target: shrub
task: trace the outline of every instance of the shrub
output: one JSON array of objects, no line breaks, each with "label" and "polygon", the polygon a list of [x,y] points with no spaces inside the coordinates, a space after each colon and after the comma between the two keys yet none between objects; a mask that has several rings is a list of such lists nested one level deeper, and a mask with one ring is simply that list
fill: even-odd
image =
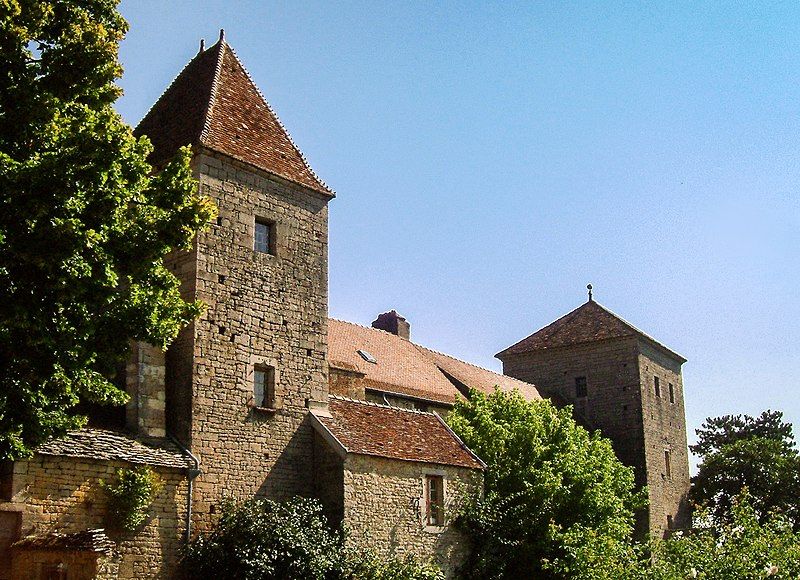
[{"label": "shrub", "polygon": [[618,461],[609,441],[578,426],[567,409],[557,409],[548,401],[527,402],[518,392],[506,393],[498,390],[489,395],[472,391],[468,400],[459,400],[447,421],[467,445],[486,462],[484,497],[475,500],[458,521],[472,539],[472,554],[463,571],[465,577],[477,579],[524,578],[619,578],[622,570],[635,565],[639,557],[631,541],[635,509],[644,505],[645,493],[635,491],[633,470]]},{"label": "shrub", "polygon": [[246,501],[240,504],[229,502],[223,506],[221,519],[211,533],[197,537],[190,545],[183,562],[192,576],[220,579],[264,580],[279,579],[340,580],[372,579],[381,580],[437,580],[443,578],[441,572],[431,565],[418,563],[414,558],[382,560],[369,550],[357,550],[347,547],[345,533],[328,528],[320,503],[315,500],[296,498],[283,503],[260,499]]},{"label": "shrub", "polygon": [[[653,565],[645,576],[649,580],[675,580],[687,578],[714,580],[752,580],[764,578],[785,579],[796,579],[800,577],[800,534],[792,531],[792,523],[784,514],[772,513],[765,517],[754,508],[746,491],[735,499],[729,513],[724,514],[724,524],[696,529],[689,533],[678,532],[667,540],[653,542]],[[699,523],[717,522],[718,518],[707,511],[695,517]],[[766,520],[762,523],[758,520],[760,515]]]}]

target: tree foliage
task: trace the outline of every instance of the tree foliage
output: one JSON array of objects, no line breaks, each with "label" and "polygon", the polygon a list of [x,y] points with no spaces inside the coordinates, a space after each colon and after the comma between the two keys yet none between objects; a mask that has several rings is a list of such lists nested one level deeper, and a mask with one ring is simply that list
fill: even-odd
[{"label": "tree foliage", "polygon": [[[653,564],[645,569],[644,577],[648,580],[682,580],[688,578],[712,580],[753,580],[766,578],[795,579],[800,577],[800,534],[793,531],[791,523],[785,516],[775,513],[762,517],[753,506],[750,495],[745,491],[732,502],[730,514],[720,526],[702,528],[686,534],[678,532],[668,539],[653,544]],[[701,513],[698,519],[708,521]]]},{"label": "tree foliage", "polygon": [[444,577],[438,569],[430,565],[420,563],[411,557],[404,559],[380,559],[368,550],[357,550],[349,545],[343,533],[329,529],[319,503],[314,500],[295,498],[282,504],[268,500],[251,500],[239,504],[229,503],[225,505],[219,522],[211,534],[198,536],[190,545],[183,564],[193,577],[245,580],[282,580],[286,579],[321,580],[440,580]]},{"label": "tree foliage", "polygon": [[800,529],[800,456],[795,445],[791,424],[783,421],[782,412],[766,411],[756,418],[744,415],[728,416],[707,419],[697,431],[698,443],[690,447],[701,459],[697,475],[692,478],[691,501],[709,508],[709,515],[719,523],[730,522],[735,498],[747,487],[750,498],[749,503],[761,521],[765,521],[769,513],[776,510],[782,511],[796,529]]},{"label": "tree foliage", "polygon": [[645,492],[634,492],[633,470],[619,463],[609,442],[596,433],[591,434],[574,422],[569,409],[557,409],[547,401],[526,402],[519,393],[505,393],[498,390],[489,395],[471,391],[469,400],[459,400],[447,421],[462,440],[486,462],[484,497],[467,509],[460,521],[471,536],[473,549],[471,559],[465,567],[465,576],[475,578],[617,578],[638,558],[630,541],[634,520],[634,510],[644,505]]},{"label": "tree foliage", "polygon": [[116,9],[116,0],[0,0],[0,265],[0,458],[24,458],[36,444],[84,423],[72,410],[80,400],[110,404],[122,404],[126,395],[109,382],[133,338],[165,347],[200,310],[200,304],[182,301],[176,279],[163,265],[163,257],[174,248],[189,248],[195,232],[213,217],[214,204],[198,195],[186,151],[155,175],[146,160],[151,148],[146,139],[137,139],[111,106],[121,93],[115,82],[122,72],[116,53],[128,26]]}]

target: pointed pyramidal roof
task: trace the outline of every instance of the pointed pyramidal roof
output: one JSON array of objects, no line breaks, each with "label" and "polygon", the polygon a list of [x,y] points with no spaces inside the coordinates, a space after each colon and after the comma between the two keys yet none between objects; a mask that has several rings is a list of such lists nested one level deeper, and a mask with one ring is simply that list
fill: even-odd
[{"label": "pointed pyramidal roof", "polygon": [[200,145],[331,197],[335,194],[313,171],[240,61],[221,33],[219,42],[207,49],[202,49],[187,65],[137,126],[135,135],[147,135],[155,148],[149,160],[155,165],[160,165],[173,156],[179,147],[186,145]]},{"label": "pointed pyramidal roof", "polygon": [[539,350],[551,349],[584,343],[635,336],[645,340],[683,363],[687,360],[609,310],[591,299],[581,306],[531,335],[495,355],[502,360],[508,355],[519,354]]}]

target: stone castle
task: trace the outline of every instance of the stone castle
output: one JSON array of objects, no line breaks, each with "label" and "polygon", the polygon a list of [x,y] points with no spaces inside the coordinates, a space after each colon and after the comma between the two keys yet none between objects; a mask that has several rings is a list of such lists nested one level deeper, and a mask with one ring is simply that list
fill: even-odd
[{"label": "stone castle", "polygon": [[[190,145],[200,192],[214,199],[220,211],[216,222],[198,236],[192,251],[171,256],[167,264],[180,280],[184,298],[204,300],[207,311],[182,332],[166,353],[145,344],[135,344],[122,377],[130,399],[127,408],[93,413],[89,428],[42,446],[31,459],[4,466],[0,488],[0,578],[171,578],[185,541],[212,526],[224,498],[317,496],[334,524],[344,522],[359,540],[384,553],[412,553],[436,560],[449,575],[464,555],[464,540],[449,523],[466,495],[480,489],[484,465],[449,429],[441,418],[467,391],[517,390],[529,401],[546,396],[558,405],[571,404],[578,421],[610,438],[621,460],[635,468],[637,484],[649,486],[650,506],[639,517],[639,530],[657,535],[687,524],[688,461],[681,366],[686,360],[592,300],[498,354],[505,374],[498,374],[412,343],[409,323],[394,311],[381,314],[370,328],[327,318],[328,206],[335,194],[311,169],[223,36],[212,48],[200,49],[135,129],[153,142],[152,164],[162,166],[181,146]],[[108,499],[98,481],[114,481],[116,469],[148,464],[164,481],[146,522],[132,534],[113,529],[108,517]]]}]

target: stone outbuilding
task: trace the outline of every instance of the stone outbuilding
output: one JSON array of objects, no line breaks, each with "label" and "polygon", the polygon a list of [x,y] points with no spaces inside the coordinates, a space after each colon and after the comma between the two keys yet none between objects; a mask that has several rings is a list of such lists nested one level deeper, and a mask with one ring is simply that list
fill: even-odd
[{"label": "stone outbuilding", "polygon": [[[173,443],[147,444],[118,432],[96,429],[84,429],[39,447],[31,459],[14,463],[12,472],[3,479],[5,496],[0,504],[0,526],[6,533],[6,544],[0,558],[0,578],[23,578],[32,580],[55,578],[114,578],[171,577],[179,558],[187,522],[186,514],[192,459]],[[100,482],[114,484],[119,469],[129,469],[148,465],[159,477],[163,485],[148,510],[149,515],[140,528],[131,533],[120,529],[110,516],[109,499]]]},{"label": "stone outbuilding", "polygon": [[483,462],[465,446],[438,414],[398,408],[331,395],[328,410],[312,410],[315,433],[315,483],[329,517],[336,524],[344,521],[351,542],[386,555],[413,555],[424,560],[433,559],[449,577],[463,560],[467,549],[466,540],[458,529],[451,525],[464,503],[481,490]]}]

